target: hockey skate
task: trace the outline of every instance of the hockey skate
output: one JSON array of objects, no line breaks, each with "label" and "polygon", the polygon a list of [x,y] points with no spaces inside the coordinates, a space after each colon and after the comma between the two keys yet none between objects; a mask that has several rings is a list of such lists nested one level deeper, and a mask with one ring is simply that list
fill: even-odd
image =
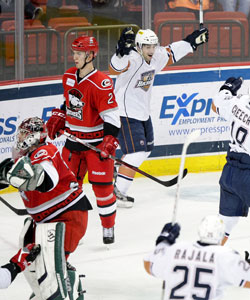
[{"label": "hockey skate", "polygon": [[106,244],[110,244],[114,243],[114,227],[108,228],[104,228],[103,226],[103,243]]},{"label": "hockey skate", "polygon": [[129,208],[133,207],[134,199],[133,197],[123,195],[117,188],[115,185],[114,190],[114,192],[116,196],[117,207],[128,208]]}]

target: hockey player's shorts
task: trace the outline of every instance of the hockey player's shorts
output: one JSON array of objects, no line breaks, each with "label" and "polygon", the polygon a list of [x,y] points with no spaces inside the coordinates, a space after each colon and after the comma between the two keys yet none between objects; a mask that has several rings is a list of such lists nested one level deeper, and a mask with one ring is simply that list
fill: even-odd
[{"label": "hockey player's shorts", "polygon": [[121,127],[118,136],[118,138],[122,152],[125,154],[143,151],[148,152],[153,150],[154,144],[154,139],[152,122],[150,116],[147,121],[142,121],[130,118],[125,117],[121,117]]},{"label": "hockey player's shorts", "polygon": [[227,216],[247,216],[250,204],[250,156],[246,154],[242,153],[228,152],[226,165],[224,166],[220,180],[220,185],[221,189],[220,194],[220,214]]}]

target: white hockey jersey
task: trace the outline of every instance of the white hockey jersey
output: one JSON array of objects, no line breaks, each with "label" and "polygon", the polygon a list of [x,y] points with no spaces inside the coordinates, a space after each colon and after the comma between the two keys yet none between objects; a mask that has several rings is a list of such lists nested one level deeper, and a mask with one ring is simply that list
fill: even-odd
[{"label": "white hockey jersey", "polygon": [[0,271],[0,289],[4,289],[8,287],[11,283],[11,275],[10,271],[6,268],[2,268],[1,266]]},{"label": "white hockey jersey", "polygon": [[226,90],[222,90],[214,97],[213,102],[216,107],[218,114],[224,118],[231,123],[231,134],[230,151],[241,153],[245,153],[250,155],[250,138],[249,134],[250,128],[250,95],[244,95],[232,96],[230,92]]},{"label": "white hockey jersey", "polygon": [[192,53],[192,48],[189,43],[182,41],[173,43],[166,47],[159,46],[157,47],[149,65],[137,51],[131,51],[129,55],[124,55],[123,57],[119,58],[114,54],[111,59],[111,66],[116,72],[125,71],[120,74],[117,77],[115,85],[115,91],[116,99],[119,108],[120,116],[128,117],[143,121],[149,120],[150,112],[150,101],[153,83],[156,74],[160,72],[167,64],[170,58],[174,63],[189,53]]},{"label": "white hockey jersey", "polygon": [[246,281],[250,281],[250,265],[245,261],[241,257],[238,253],[227,247],[223,246],[202,246],[197,243],[181,242],[176,243],[171,246],[163,242],[156,247],[155,251],[147,256],[145,260],[151,262],[151,274],[166,281],[165,294],[164,300],[171,299],[182,299],[187,300],[196,299],[217,300],[222,298],[223,291],[226,287],[231,285],[238,286],[243,286]]}]

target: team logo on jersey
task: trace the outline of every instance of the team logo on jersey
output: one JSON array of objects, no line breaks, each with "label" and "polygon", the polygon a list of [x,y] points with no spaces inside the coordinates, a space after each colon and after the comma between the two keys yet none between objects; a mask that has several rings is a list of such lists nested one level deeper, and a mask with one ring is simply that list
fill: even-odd
[{"label": "team logo on jersey", "polygon": [[75,89],[71,89],[68,93],[69,93],[69,108],[67,105],[66,110],[67,115],[77,119],[80,120],[84,119],[83,118],[83,114],[82,109],[85,103],[83,102],[82,101],[83,96],[81,92],[79,90]]},{"label": "team logo on jersey", "polygon": [[45,156],[49,153],[44,149],[40,150],[34,155],[35,160],[36,159],[38,159],[40,157]]},{"label": "team logo on jersey", "polygon": [[144,90],[144,91],[148,91],[148,89],[149,89],[152,82],[153,82],[155,71],[153,70],[151,71],[149,71],[141,74],[141,80],[138,80],[135,86],[135,88],[140,88]]},{"label": "team logo on jersey", "polygon": [[105,88],[111,86],[111,82],[110,79],[105,79],[101,82],[101,86]]}]

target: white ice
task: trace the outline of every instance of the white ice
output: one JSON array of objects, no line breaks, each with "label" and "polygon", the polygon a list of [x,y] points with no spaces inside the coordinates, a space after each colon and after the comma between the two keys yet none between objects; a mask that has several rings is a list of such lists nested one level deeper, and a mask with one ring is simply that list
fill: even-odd
[{"label": "white ice", "polygon": [[[88,228],[83,243],[69,258],[69,262],[76,267],[79,273],[87,275],[83,281],[84,289],[86,289],[85,300],[160,300],[162,281],[145,273],[143,266],[143,258],[145,254],[153,249],[155,240],[165,223],[172,220],[176,186],[167,188],[158,184],[147,178],[136,178],[130,191],[130,195],[136,197],[135,206],[131,209],[118,208],[115,230],[116,243],[107,250],[102,241],[102,231],[94,197],[90,185],[86,184],[86,192],[92,203],[94,210],[90,211]],[[219,180],[220,172],[208,173],[190,174],[181,182],[180,193],[177,215],[177,220],[182,226],[181,234],[179,239],[192,241],[197,239],[197,226],[202,217],[208,214],[214,214],[218,212],[219,196]],[[17,250],[19,234],[25,217],[17,216],[7,208],[4,204],[0,203],[0,265],[4,265]],[[245,250],[250,251],[250,218],[242,218],[233,231],[227,245],[237,250],[243,255]],[[0,300],[27,300],[32,292],[21,273],[8,289],[0,291]],[[250,289],[231,287],[226,291],[224,299],[231,300],[235,299],[250,300]],[[1,195],[13,205],[19,208],[23,207],[18,194]],[[161,179],[169,179],[174,176],[166,176]]]}]

